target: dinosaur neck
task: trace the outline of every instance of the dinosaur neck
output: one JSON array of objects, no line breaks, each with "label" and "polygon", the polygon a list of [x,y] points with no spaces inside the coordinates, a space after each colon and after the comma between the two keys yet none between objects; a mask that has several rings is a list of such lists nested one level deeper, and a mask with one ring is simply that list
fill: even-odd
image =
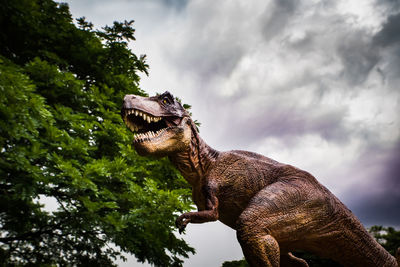
[{"label": "dinosaur neck", "polygon": [[211,164],[215,161],[219,154],[220,153],[207,145],[199,135],[193,123],[192,128],[192,133],[190,145],[187,150],[168,156],[171,161],[177,168],[188,182],[193,186],[200,183],[203,178],[209,170]]}]

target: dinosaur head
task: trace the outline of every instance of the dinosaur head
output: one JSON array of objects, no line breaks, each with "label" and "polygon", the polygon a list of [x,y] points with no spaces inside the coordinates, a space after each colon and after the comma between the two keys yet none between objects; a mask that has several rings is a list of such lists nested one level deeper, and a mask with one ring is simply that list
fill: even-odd
[{"label": "dinosaur head", "polygon": [[192,130],[191,127],[192,122],[188,112],[182,106],[168,91],[163,94],[151,97],[143,97],[135,95],[125,95],[121,115],[125,123],[134,135],[133,145],[136,151],[141,155],[165,156],[182,151],[188,147],[190,143]]}]

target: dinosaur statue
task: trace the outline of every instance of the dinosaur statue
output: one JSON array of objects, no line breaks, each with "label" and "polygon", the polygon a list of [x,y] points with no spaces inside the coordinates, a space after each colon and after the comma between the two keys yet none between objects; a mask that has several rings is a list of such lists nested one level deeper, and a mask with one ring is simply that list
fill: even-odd
[{"label": "dinosaur statue", "polygon": [[389,266],[400,266],[399,257],[396,259],[374,240],[351,211],[309,173],[290,165],[284,164],[255,153],[237,150],[225,152],[216,151],[205,143],[199,135],[196,127],[189,114],[168,91],[160,95],[148,97],[125,95],[121,115],[127,126],[134,134],[133,146],[139,155],[167,156],[192,186],[192,197],[199,211],[185,213],[178,217],[176,224],[181,233],[189,223],[202,223],[219,220],[236,231],[238,239],[246,259],[251,266],[308,266],[305,260],[296,257],[290,252],[298,250],[308,251],[322,257],[332,259],[345,266]]}]

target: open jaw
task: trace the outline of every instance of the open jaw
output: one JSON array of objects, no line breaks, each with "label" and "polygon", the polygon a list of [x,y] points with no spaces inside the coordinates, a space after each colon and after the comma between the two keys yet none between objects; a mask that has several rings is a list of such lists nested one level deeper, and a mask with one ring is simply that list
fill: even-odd
[{"label": "open jaw", "polygon": [[134,135],[134,143],[150,141],[160,138],[167,130],[172,128],[176,126],[175,121],[178,119],[175,117],[167,117],[155,116],[140,110],[134,109],[122,109],[122,117],[125,123]]}]

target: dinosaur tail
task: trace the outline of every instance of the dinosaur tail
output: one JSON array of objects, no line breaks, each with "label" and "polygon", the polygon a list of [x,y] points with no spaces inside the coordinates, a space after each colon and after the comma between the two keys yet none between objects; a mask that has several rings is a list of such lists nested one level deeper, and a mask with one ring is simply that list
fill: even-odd
[{"label": "dinosaur tail", "polygon": [[396,252],[396,255],[395,255],[397,262],[398,266],[400,267],[400,247],[399,247]]}]

